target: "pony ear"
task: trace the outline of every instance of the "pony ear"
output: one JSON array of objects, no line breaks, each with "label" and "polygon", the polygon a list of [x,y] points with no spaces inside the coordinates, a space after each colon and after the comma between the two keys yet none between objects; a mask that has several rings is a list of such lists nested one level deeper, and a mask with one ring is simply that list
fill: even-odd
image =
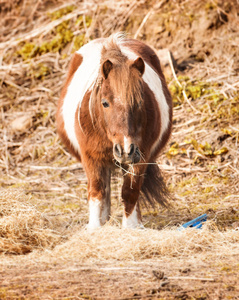
[{"label": "pony ear", "polygon": [[111,70],[113,66],[113,64],[110,60],[106,60],[103,64],[102,66],[102,70],[104,78],[107,79],[108,75]]},{"label": "pony ear", "polygon": [[145,64],[142,58],[140,57],[139,57],[133,62],[132,67],[136,68],[140,73],[141,77],[142,76],[145,70]]}]

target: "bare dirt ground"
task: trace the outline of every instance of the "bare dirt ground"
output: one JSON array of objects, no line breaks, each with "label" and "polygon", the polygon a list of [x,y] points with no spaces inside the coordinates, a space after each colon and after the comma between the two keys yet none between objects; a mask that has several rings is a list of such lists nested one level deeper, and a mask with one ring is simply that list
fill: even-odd
[{"label": "bare dirt ground", "polygon": [[[79,1],[27,0],[9,1],[2,0],[0,4],[0,91],[0,170],[0,299],[239,299],[239,163],[238,159],[239,113],[239,32],[239,6],[237,1],[145,1]],[[103,36],[107,36],[116,31],[126,31],[130,36],[143,40],[158,51],[165,48],[170,50],[173,57],[159,53],[174,103],[173,133],[170,142],[158,160],[172,195],[171,208],[143,209],[143,220],[146,230],[121,230],[122,209],[120,195],[121,177],[117,172],[112,180],[112,218],[103,228],[90,233],[85,228],[88,218],[87,201],[87,182],[81,164],[69,155],[57,136],[55,126],[55,114],[57,102],[71,54],[89,40]],[[208,220],[200,230],[191,228],[181,231],[177,230],[180,225],[204,213],[208,214]]]}]

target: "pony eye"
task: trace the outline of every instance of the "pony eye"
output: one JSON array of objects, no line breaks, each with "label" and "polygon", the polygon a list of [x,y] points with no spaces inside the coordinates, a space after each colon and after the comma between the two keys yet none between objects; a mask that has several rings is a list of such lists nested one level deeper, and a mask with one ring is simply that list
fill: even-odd
[{"label": "pony eye", "polygon": [[108,108],[109,107],[109,103],[106,99],[102,99],[102,104],[104,108]]}]

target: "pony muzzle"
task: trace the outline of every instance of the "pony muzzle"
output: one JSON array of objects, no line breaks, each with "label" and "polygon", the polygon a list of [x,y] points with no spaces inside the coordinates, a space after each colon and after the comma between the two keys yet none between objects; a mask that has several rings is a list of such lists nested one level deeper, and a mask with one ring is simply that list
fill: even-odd
[{"label": "pony muzzle", "polygon": [[113,153],[114,157],[119,163],[124,164],[131,164],[138,163],[140,160],[140,152],[138,147],[134,144],[130,144],[129,148],[125,151],[124,148],[122,148],[120,144],[116,143],[118,144],[114,144],[113,149]]}]

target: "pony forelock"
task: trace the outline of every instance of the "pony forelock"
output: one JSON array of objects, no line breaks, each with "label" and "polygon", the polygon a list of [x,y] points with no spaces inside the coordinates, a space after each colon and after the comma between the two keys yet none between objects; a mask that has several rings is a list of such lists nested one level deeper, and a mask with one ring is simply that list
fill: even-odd
[{"label": "pony forelock", "polygon": [[92,122],[94,125],[95,115],[95,109],[97,105],[97,99],[103,83],[102,67],[105,61],[108,60],[112,62],[113,66],[112,70],[110,72],[110,85],[113,91],[123,104],[126,104],[133,108],[135,104],[140,107],[143,99],[142,92],[142,78],[139,73],[136,69],[132,68],[133,61],[130,61],[126,55],[122,53],[120,45],[126,38],[126,34],[122,32],[111,35],[104,43],[101,51],[101,55],[100,66],[98,71],[98,75],[91,87],[91,93],[89,101],[89,111]]}]

